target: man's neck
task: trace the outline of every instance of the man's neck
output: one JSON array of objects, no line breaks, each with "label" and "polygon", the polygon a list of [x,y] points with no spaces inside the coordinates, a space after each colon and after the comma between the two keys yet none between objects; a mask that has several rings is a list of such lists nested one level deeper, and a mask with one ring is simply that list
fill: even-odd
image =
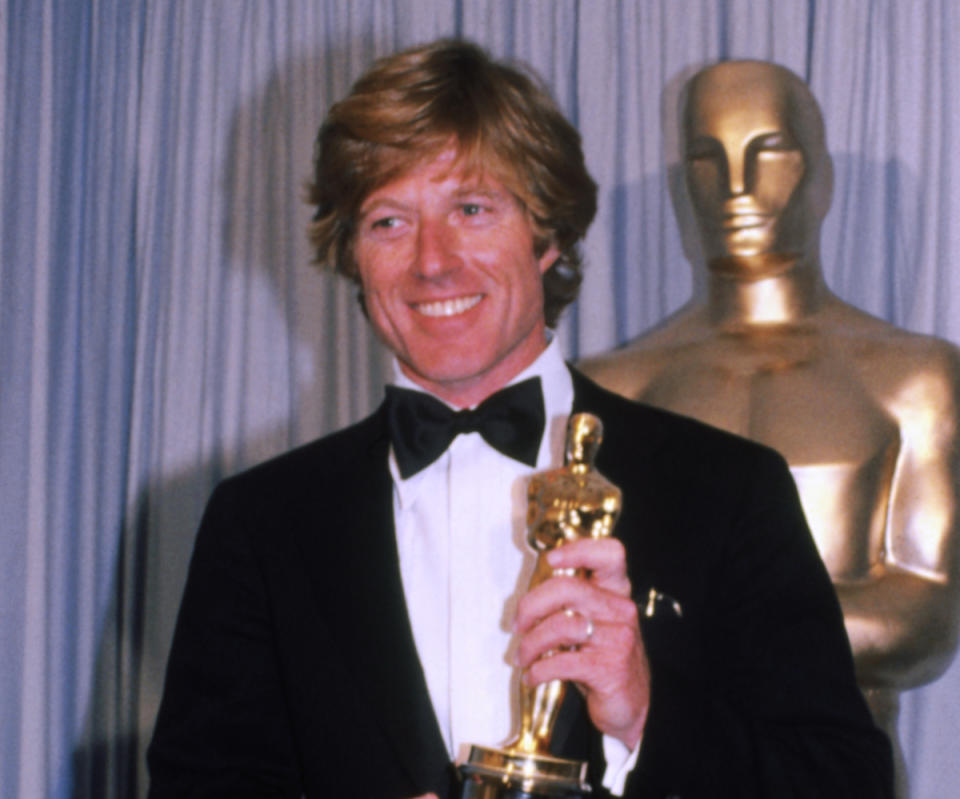
[{"label": "man's neck", "polygon": [[767,275],[754,278],[729,274],[712,268],[708,280],[708,305],[711,323],[721,327],[746,327],[754,325],[795,324],[819,310],[829,296],[816,256],[785,258]]},{"label": "man's neck", "polygon": [[460,381],[454,384],[428,380],[419,375],[399,360],[395,361],[395,368],[412,387],[430,394],[455,408],[473,408],[485,399],[521,377],[544,355],[554,337],[544,331],[542,345],[538,342],[537,348],[531,348],[521,357],[513,358],[497,365],[495,370],[478,377],[475,381]]}]

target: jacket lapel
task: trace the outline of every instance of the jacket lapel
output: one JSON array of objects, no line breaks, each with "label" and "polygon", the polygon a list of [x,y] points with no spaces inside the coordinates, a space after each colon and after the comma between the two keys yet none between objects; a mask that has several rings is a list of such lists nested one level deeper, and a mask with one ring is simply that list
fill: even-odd
[{"label": "jacket lapel", "polygon": [[403,592],[392,512],[392,484],[387,465],[388,445],[383,408],[361,425],[357,436],[356,457],[339,464],[336,495],[327,490],[323,496],[332,497],[336,507],[322,511],[330,519],[325,525],[336,534],[324,537],[311,536],[304,544],[310,562],[323,564],[317,573],[317,592],[320,597],[333,597],[335,590],[350,612],[338,613],[335,608],[326,608],[331,629],[341,653],[390,744],[415,784],[426,790],[439,790],[448,783],[450,765],[415,647]]}]

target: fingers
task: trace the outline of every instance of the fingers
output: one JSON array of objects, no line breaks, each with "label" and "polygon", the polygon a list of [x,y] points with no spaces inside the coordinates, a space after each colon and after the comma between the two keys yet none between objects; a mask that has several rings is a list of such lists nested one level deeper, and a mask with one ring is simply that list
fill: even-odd
[{"label": "fingers", "polygon": [[[551,578],[532,589],[520,599],[517,605],[514,627],[517,632],[526,633],[535,625],[564,610],[570,609],[593,621],[595,625],[599,622],[612,622],[631,623],[636,617],[636,608],[629,595],[629,590],[624,594],[608,590],[600,586],[592,579],[559,576]],[[551,624],[551,629],[571,634],[571,625],[558,619]],[[567,641],[557,641],[561,645],[568,645]],[[584,629],[582,622],[579,629]]]},{"label": "fingers", "polygon": [[591,643],[576,650],[560,651],[532,662],[524,671],[524,680],[531,686],[555,679],[570,680],[577,684],[586,698],[588,712],[594,724],[601,732],[620,739],[632,750],[642,735],[650,700],[650,678],[649,667],[639,634],[627,625],[604,625],[599,627]]},{"label": "fingers", "polygon": [[571,649],[593,643],[599,632],[599,624],[590,617],[568,608],[552,614],[533,626],[520,638],[515,655],[515,663],[523,667],[527,666],[539,657],[558,650]]},{"label": "fingers", "polygon": [[584,569],[589,575],[592,583],[609,591],[626,596],[630,595],[631,589],[626,567],[626,554],[622,542],[615,538],[609,537],[597,539],[582,539],[571,541],[549,552],[546,557],[549,564],[555,569]]},{"label": "fingers", "polygon": [[559,610],[569,608],[578,611],[593,620],[616,620],[631,609],[616,599],[630,600],[631,585],[627,575],[625,550],[621,542],[613,538],[574,540],[546,554],[547,562],[555,569],[584,570],[586,579],[558,577],[547,580],[526,594],[519,602],[515,627],[521,633],[538,621]]},{"label": "fingers", "polygon": [[531,686],[555,679],[574,681],[584,693],[591,718],[598,729],[623,741],[632,748],[641,737],[649,702],[650,677],[648,664],[639,626],[639,612],[632,599],[624,549],[618,540],[610,538],[572,541],[547,554],[548,563],[553,569],[579,570],[585,577],[554,576],[534,587],[518,602],[515,623],[518,639],[516,662],[524,671],[524,681]]},{"label": "fingers", "polygon": [[526,666],[524,677],[528,684],[533,685],[555,679],[571,680],[606,698],[611,698],[631,680],[634,672],[645,670],[639,659],[644,658],[642,643],[629,625],[615,624],[600,624],[590,642],[573,649],[555,651],[550,656],[537,658]]},{"label": "fingers", "polygon": [[547,581],[525,595],[518,604],[515,628],[520,635],[516,653],[516,664],[525,668],[539,658],[563,649],[604,646],[610,643],[610,629],[620,625],[638,631],[638,612],[636,606],[630,599],[595,588],[580,578],[557,577]]},{"label": "fingers", "polygon": [[[547,554],[553,567],[585,569],[587,578],[558,576],[547,580],[530,591],[518,601],[514,627],[520,636],[516,657],[518,665],[525,668],[538,659],[559,650],[584,645],[589,637],[591,646],[605,641],[604,629],[615,624],[623,624],[637,628],[637,608],[630,598],[631,588],[626,572],[625,552],[621,542],[615,539],[588,539],[569,543]],[[593,635],[586,635],[591,626]],[[578,615],[570,616],[571,611]]]}]

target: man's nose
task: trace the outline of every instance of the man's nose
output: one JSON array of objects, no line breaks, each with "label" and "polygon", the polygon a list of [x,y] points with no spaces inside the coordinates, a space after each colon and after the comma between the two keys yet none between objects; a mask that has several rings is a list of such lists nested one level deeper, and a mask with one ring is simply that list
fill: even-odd
[{"label": "man's nose", "polygon": [[419,226],[415,259],[415,269],[421,277],[433,279],[443,276],[459,267],[461,262],[456,245],[456,235],[443,220],[424,218]]}]

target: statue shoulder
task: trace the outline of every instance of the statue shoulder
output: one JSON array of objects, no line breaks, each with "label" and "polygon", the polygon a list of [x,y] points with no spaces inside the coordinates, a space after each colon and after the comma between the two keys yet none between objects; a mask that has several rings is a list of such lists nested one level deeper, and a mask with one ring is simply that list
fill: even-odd
[{"label": "statue shoulder", "polygon": [[892,340],[890,350],[891,358],[899,368],[895,370],[895,376],[901,377],[898,392],[902,403],[921,404],[934,407],[953,418],[960,414],[960,348],[945,340],[932,336],[900,331],[901,335]]},{"label": "statue shoulder", "polygon": [[960,348],[948,341],[934,336],[911,332],[886,323],[860,335],[855,329],[850,335],[853,356],[865,385],[873,387],[873,391],[895,416],[917,418],[917,408],[935,409],[941,425],[948,419],[956,419],[960,414]]},{"label": "statue shoulder", "polygon": [[904,382],[920,381],[930,387],[939,385],[941,390],[954,393],[960,390],[960,348],[948,341],[932,335],[913,332],[897,326],[844,302],[838,302],[821,321],[821,332],[830,337],[855,359],[866,375],[877,381],[901,387]]},{"label": "statue shoulder", "polygon": [[622,396],[637,398],[641,396],[651,381],[655,379],[672,363],[677,352],[688,348],[708,334],[699,309],[686,307],[617,349],[586,357],[577,363],[577,367],[598,384]]}]

